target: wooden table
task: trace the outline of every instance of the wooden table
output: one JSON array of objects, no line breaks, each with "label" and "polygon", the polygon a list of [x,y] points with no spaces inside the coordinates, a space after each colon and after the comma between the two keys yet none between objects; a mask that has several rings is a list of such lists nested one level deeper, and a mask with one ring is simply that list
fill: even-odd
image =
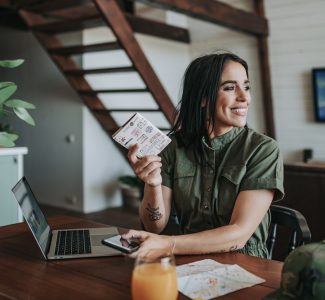
[{"label": "wooden table", "polygon": [[[25,222],[0,228],[0,299],[109,299],[116,300],[131,299],[130,289],[131,275],[134,261],[124,256],[100,258],[78,259],[59,261],[47,261],[43,260],[40,252]],[[265,279],[265,283],[220,297],[217,299],[260,299],[280,286],[282,262],[266,260],[235,253],[226,253],[224,254],[193,256],[176,256],[177,265],[183,264],[203,259],[210,258],[222,263],[237,264],[249,271]],[[64,216],[57,216],[49,219],[52,228],[95,227],[104,225],[87,220]],[[178,299],[189,299],[180,293]]]}]

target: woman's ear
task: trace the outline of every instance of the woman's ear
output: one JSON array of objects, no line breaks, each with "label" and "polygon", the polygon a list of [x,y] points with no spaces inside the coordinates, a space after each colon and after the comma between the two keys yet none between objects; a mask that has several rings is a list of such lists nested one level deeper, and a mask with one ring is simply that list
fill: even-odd
[{"label": "woman's ear", "polygon": [[207,100],[206,99],[202,99],[201,102],[201,108],[205,108],[207,103]]}]

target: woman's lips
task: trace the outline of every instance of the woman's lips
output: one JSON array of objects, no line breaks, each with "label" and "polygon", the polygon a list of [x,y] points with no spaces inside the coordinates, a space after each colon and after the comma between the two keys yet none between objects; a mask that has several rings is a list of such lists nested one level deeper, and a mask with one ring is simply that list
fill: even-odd
[{"label": "woman's lips", "polygon": [[231,109],[232,113],[233,113],[240,116],[246,116],[247,114],[247,107],[235,107],[237,108],[233,108]]}]

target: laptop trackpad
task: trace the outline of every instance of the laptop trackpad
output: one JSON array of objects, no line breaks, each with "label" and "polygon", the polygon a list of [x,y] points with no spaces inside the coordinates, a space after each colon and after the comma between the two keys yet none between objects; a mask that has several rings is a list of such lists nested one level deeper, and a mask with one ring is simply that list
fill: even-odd
[{"label": "laptop trackpad", "polygon": [[91,235],[91,242],[92,246],[103,246],[102,241],[103,239],[107,239],[108,238],[117,235],[115,234],[105,234],[103,235]]}]

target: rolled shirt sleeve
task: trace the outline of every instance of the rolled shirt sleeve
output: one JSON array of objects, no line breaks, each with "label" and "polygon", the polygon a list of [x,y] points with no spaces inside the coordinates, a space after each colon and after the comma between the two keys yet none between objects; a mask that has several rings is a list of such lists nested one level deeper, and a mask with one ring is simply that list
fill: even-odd
[{"label": "rolled shirt sleeve", "polygon": [[273,201],[281,200],[284,196],[283,177],[283,161],[277,142],[271,139],[270,139],[259,145],[259,146],[248,161],[246,168],[246,173],[241,183],[240,188],[241,191],[246,190],[271,189],[275,191],[275,193]]}]

